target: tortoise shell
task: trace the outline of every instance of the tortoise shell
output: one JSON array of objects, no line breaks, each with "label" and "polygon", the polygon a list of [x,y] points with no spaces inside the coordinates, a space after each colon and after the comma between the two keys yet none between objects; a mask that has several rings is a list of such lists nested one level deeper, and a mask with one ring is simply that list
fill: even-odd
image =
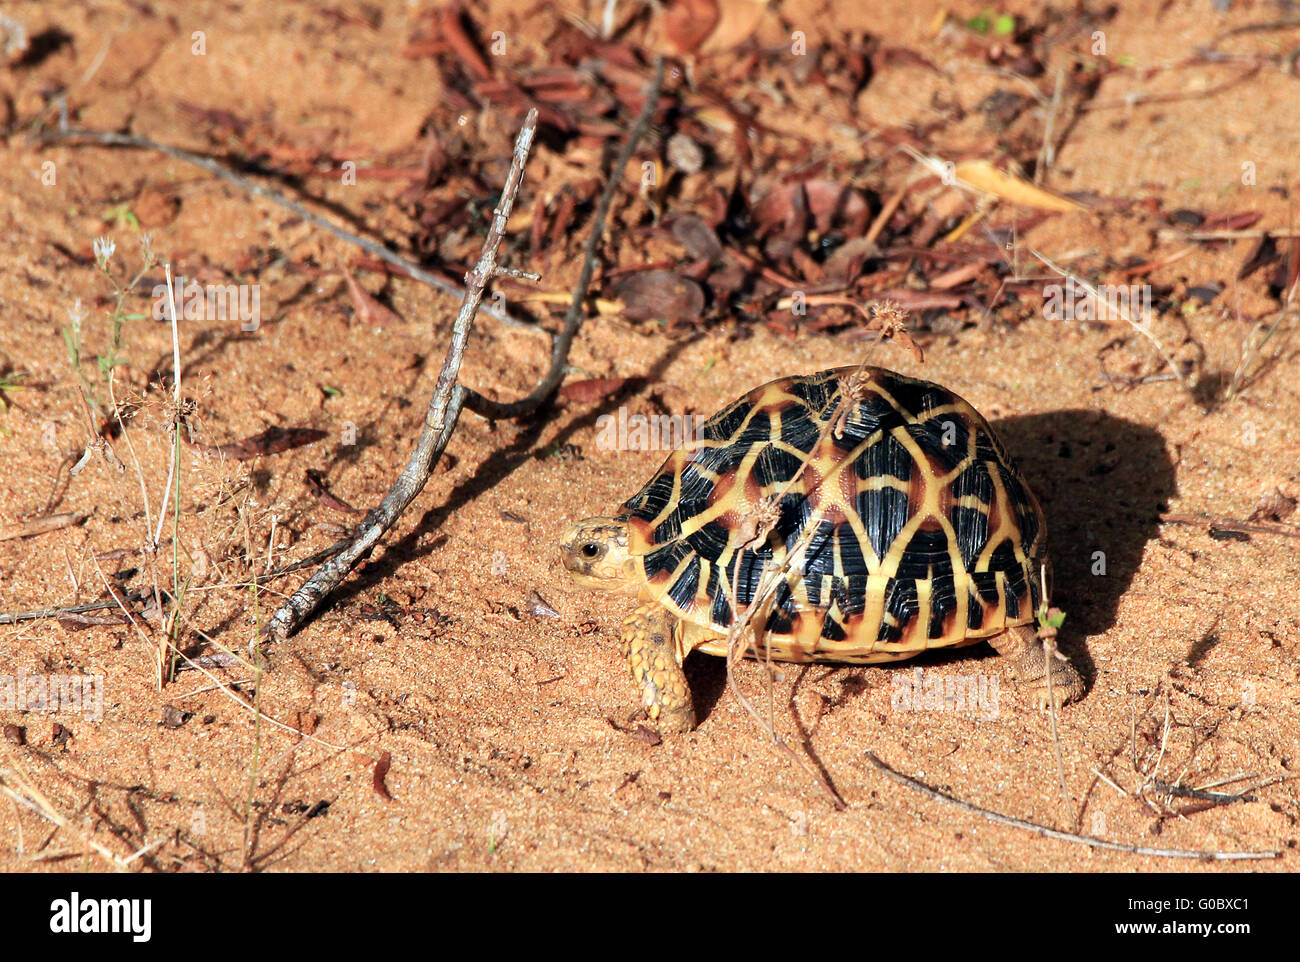
[{"label": "tortoise shell", "polygon": [[[968,644],[1033,620],[1042,599],[1041,571],[1045,569],[1045,525],[1040,506],[986,421],[962,398],[935,384],[878,368],[862,368],[851,400],[840,410],[841,392],[856,366],[772,381],[740,398],[703,423],[695,438],[674,453],[620,512],[642,597],[659,603],[710,638],[701,649],[725,655],[724,636],[740,609],[749,607],[765,569],[781,565],[811,524],[817,527],[766,606],[750,621],[767,654],[786,661],[879,662],[909,657],[927,648]],[[767,538],[755,540],[755,517],[762,501],[769,521]]]}]

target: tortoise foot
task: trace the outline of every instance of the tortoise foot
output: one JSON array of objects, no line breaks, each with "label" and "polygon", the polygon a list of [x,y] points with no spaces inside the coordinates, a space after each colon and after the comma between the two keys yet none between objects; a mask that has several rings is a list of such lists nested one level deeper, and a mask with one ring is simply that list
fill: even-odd
[{"label": "tortoise foot", "polygon": [[622,636],[625,656],[646,712],[661,734],[688,732],[695,727],[695,717],[690,690],[681,664],[682,655],[674,635],[675,620],[656,603],[641,607],[625,620]]},{"label": "tortoise foot", "polygon": [[1083,680],[1071,664],[1058,652],[1054,658],[1050,670],[1050,687],[1048,677],[1047,652],[1031,626],[1018,626],[990,640],[999,654],[1007,658],[1017,683],[1038,710],[1045,710],[1052,703],[1057,710],[1068,703],[1080,700],[1085,692]]}]

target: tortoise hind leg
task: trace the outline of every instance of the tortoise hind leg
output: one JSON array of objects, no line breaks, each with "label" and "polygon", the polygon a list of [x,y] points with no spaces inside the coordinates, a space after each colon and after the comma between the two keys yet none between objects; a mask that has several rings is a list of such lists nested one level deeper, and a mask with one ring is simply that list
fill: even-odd
[{"label": "tortoise hind leg", "polygon": [[[1012,670],[1018,682],[1028,690],[1037,708],[1046,709],[1049,700],[1046,664],[1047,652],[1031,625],[1020,625],[988,639],[1000,655],[1010,660]],[[1064,704],[1081,698],[1085,691],[1082,679],[1070,663],[1058,657],[1054,659],[1051,671],[1051,693],[1058,709]]]},{"label": "tortoise hind leg", "polygon": [[677,637],[681,629],[680,622],[657,603],[649,603],[640,607],[624,621],[622,633],[624,654],[648,715],[662,733],[688,732],[694,728],[695,718],[690,690],[682,666],[684,654]]}]

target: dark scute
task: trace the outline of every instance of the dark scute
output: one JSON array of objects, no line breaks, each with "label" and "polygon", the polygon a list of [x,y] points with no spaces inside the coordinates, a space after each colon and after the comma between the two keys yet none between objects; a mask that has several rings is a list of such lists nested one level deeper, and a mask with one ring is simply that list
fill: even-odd
[{"label": "dark scute", "polygon": [[835,620],[828,616],[824,619],[820,633],[821,637],[833,641],[842,641],[846,639],[847,634],[843,627]]},{"label": "dark scute", "polygon": [[1020,479],[1012,472],[1004,467],[1000,469],[1002,482],[1009,500],[1015,511],[1017,522],[1021,531],[1022,543],[1027,547],[1033,543],[1039,532],[1038,518],[1032,508],[1028,493]]},{"label": "dark scute", "polygon": [[899,413],[880,396],[874,393],[869,395],[852,408],[844,420],[842,438],[834,439],[836,446],[844,450],[848,450],[858,445],[883,427],[887,430],[905,424],[904,420]]},{"label": "dark scute", "polygon": [[719,593],[719,566],[716,564],[710,564],[708,578],[706,582],[706,593],[708,597],[716,599]]},{"label": "dark scute", "polygon": [[896,573],[898,579],[922,580],[943,575],[951,578],[953,574],[947,536],[943,530],[928,530],[920,529],[915,532],[904,553]]},{"label": "dark scute", "polygon": [[[812,505],[803,493],[790,492],[782,496],[778,505],[779,517],[774,530],[785,542],[787,549],[793,548],[803,532],[812,512]],[[764,545],[761,551],[764,558],[771,558],[771,547]]]},{"label": "dark scute", "polygon": [[863,440],[878,431],[883,431],[887,434],[899,427],[905,427],[908,423],[906,417],[879,395],[874,393],[863,399],[847,419],[846,432],[855,438]]},{"label": "dark scute", "polygon": [[716,561],[727,548],[731,532],[716,520],[705,525],[685,538],[684,543],[701,556],[712,562]]},{"label": "dark scute", "polygon": [[791,479],[798,471],[803,462],[801,458],[768,443],[763,449],[755,461],[754,477],[759,483],[764,485],[776,482],[785,482]]},{"label": "dark scute", "polygon": [[876,557],[883,560],[889,549],[908,520],[909,503],[907,494],[894,488],[885,488],[878,490],[864,490],[856,496],[856,507],[863,524],[868,539],[874,550]]},{"label": "dark scute", "polygon": [[728,443],[713,447],[701,447],[691,452],[689,464],[699,465],[717,476],[730,474],[748,453],[748,445],[740,443]]},{"label": "dark scute", "polygon": [[984,609],[978,602],[976,597],[973,595],[968,598],[968,606],[967,629],[970,631],[977,631],[983,626],[984,614]]},{"label": "dark scute", "polygon": [[755,444],[766,444],[770,442],[772,426],[771,415],[764,411],[757,411],[741,432],[736,442],[743,455],[749,447]]},{"label": "dark scute", "polygon": [[681,521],[683,516],[682,507],[679,505],[663,522],[654,528],[651,534],[651,544],[662,544],[674,540],[680,535],[681,527]]},{"label": "dark scute", "polygon": [[700,433],[702,438],[712,441],[729,441],[740,428],[752,407],[747,399],[741,399],[709,418],[702,427]]},{"label": "dark scute", "polygon": [[905,380],[898,377],[887,377],[880,380],[880,386],[891,395],[900,406],[914,417],[923,420],[929,412],[944,405],[952,403],[953,397],[950,393],[935,385],[925,382]]},{"label": "dark scute", "polygon": [[972,495],[979,499],[984,504],[991,505],[994,497],[994,488],[986,463],[982,461],[974,461],[953,481],[951,492],[954,499]]},{"label": "dark scute", "polygon": [[[734,560],[728,565],[728,574],[733,579],[736,603],[743,607],[748,605],[755,595],[762,575],[766,558],[756,554],[752,549],[746,548],[740,552],[738,570]],[[764,552],[770,557],[770,548]]]},{"label": "dark scute", "polygon": [[788,585],[783,584],[777,589],[775,602],[769,615],[766,627],[768,633],[775,634],[791,634],[794,625],[793,616],[793,600]]},{"label": "dark scute", "polygon": [[789,445],[805,452],[811,451],[820,436],[822,424],[810,417],[805,409],[792,407],[781,412],[780,438]]},{"label": "dark scute", "polygon": [[884,642],[897,642],[901,640],[902,634],[902,630],[900,626],[892,625],[882,621],[879,627],[877,636],[877,640]]},{"label": "dark scute", "polygon": [[996,604],[998,600],[998,591],[996,571],[987,571],[971,573],[972,582],[980,597],[988,604]]},{"label": "dark scute", "polygon": [[948,412],[920,422],[912,427],[921,429],[929,435],[936,438],[945,454],[945,463],[950,462],[955,465],[967,456],[971,429],[969,424],[960,414]]},{"label": "dark scute", "polygon": [[865,609],[867,579],[865,575],[856,575],[843,579],[837,578],[833,580],[830,593],[832,604],[837,604],[840,611],[845,617],[862,613]]},{"label": "dark scute", "polygon": [[710,618],[713,623],[727,628],[732,624],[733,616],[731,607],[725,594],[715,587],[711,594],[713,601],[710,613]]},{"label": "dark scute", "polygon": [[669,589],[668,594],[681,609],[688,610],[693,603],[699,585],[700,567],[700,558],[696,556],[691,558],[687,567]]},{"label": "dark scute", "polygon": [[955,506],[950,510],[949,519],[953,526],[964,567],[969,570],[986,543],[988,536],[988,516],[980,509]]},{"label": "dark scute", "polygon": [[[835,544],[840,528],[831,521],[822,520],[817,523],[816,531],[809,540],[804,557],[803,572],[806,579],[819,580],[821,576],[834,573]],[[797,540],[804,535],[804,531],[799,530],[788,544],[791,549]],[[852,538],[852,530],[845,524],[842,529]]]},{"label": "dark scute", "polygon": [[[905,626],[915,619],[919,611],[919,606],[915,582],[910,580],[892,579],[885,590],[885,611],[894,616],[900,626]],[[882,628],[887,626],[882,623]]]},{"label": "dark scute", "polygon": [[672,494],[674,483],[674,476],[670,473],[661,473],[653,478],[639,492],[626,502],[625,507],[630,515],[646,520],[650,520],[658,516],[667,504]]},{"label": "dark scute", "polygon": [[699,515],[707,506],[706,502],[683,499],[677,506],[651,533],[651,543],[661,545],[681,537],[681,527],[683,522]]},{"label": "dark scute", "polygon": [[[712,495],[716,486],[713,478],[700,473],[692,462],[688,462],[683,467],[681,472],[680,499],[683,503],[694,503],[703,504],[708,502]],[[672,476],[668,475],[670,482]]]},{"label": "dark scute", "polygon": [[688,546],[681,542],[673,542],[661,547],[656,548],[645,555],[643,560],[647,579],[653,580],[657,577],[666,573],[670,575],[691,552]]},{"label": "dark scute", "polygon": [[1023,575],[1020,563],[1016,560],[1014,548],[1010,540],[1004,540],[994,551],[990,557],[989,572],[1005,572],[1009,578],[1014,575]]},{"label": "dark scute", "polygon": [[1013,620],[1021,617],[1021,604],[1030,593],[1022,572],[1016,577],[1008,577],[1006,584],[1007,597],[1006,606],[1006,612],[1008,620]]},{"label": "dark scute", "polygon": [[835,376],[825,376],[827,371],[809,377],[792,380],[788,387],[789,393],[806,404],[815,415],[827,413],[827,409],[832,407],[838,402],[839,378]]},{"label": "dark scute", "polygon": [[942,473],[947,473],[958,466],[965,459],[967,451],[964,443],[958,438],[957,443],[944,444],[944,420],[934,420],[923,423],[906,425],[906,430],[925,454],[929,456]]},{"label": "dark scute", "polygon": [[[773,553],[771,544],[765,542],[756,548],[746,548],[741,551],[738,571],[734,554],[727,563],[727,575],[735,581],[737,603],[743,606],[748,605],[756,592],[764,568],[771,564]],[[778,507],[779,516],[773,532],[790,548],[798,541],[807,522],[810,506],[803,494],[789,493],[783,497]],[[730,532],[718,522],[711,522],[685,539],[700,555],[714,562],[727,547]],[[809,544],[807,557],[810,563],[827,566],[827,570],[833,570],[832,550],[833,526],[824,522]],[[789,597],[788,588],[782,586],[777,597]]]},{"label": "dark scute", "polygon": [[861,546],[852,528],[847,525],[840,527],[838,540],[841,568],[845,575],[866,577],[869,571]]},{"label": "dark scute", "polygon": [[938,638],[943,635],[945,618],[948,613],[956,610],[957,602],[954,579],[951,574],[936,574],[931,583],[931,594],[930,601],[931,615],[928,632],[928,638]]},{"label": "dark scute", "polygon": [[863,451],[854,462],[854,472],[859,479],[873,478],[888,475],[896,478],[905,483],[911,479],[914,464],[912,456],[898,439],[891,434],[886,434],[879,441]]},{"label": "dark scute", "polygon": [[824,608],[822,596],[822,581],[821,577],[805,578],[805,584],[809,605],[815,608]]}]

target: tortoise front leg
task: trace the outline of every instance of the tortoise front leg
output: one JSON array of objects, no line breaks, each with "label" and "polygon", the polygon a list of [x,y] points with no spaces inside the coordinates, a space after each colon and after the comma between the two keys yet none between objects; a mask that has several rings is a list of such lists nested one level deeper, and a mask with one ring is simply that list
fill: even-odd
[{"label": "tortoise front leg", "polygon": [[[1048,706],[1048,686],[1046,666],[1046,650],[1031,625],[1020,625],[989,639],[1000,655],[1010,660],[1012,670],[1018,681],[1026,687],[1040,710]],[[1085,690],[1082,679],[1070,663],[1054,657],[1051,672],[1052,695],[1058,709],[1064,704],[1081,698]]]},{"label": "tortoise front leg", "polygon": [[695,719],[690,690],[682,667],[683,653],[674,635],[681,630],[680,622],[658,604],[649,603],[640,607],[625,620],[622,633],[624,653],[648,715],[662,733],[688,732],[694,728]]}]

